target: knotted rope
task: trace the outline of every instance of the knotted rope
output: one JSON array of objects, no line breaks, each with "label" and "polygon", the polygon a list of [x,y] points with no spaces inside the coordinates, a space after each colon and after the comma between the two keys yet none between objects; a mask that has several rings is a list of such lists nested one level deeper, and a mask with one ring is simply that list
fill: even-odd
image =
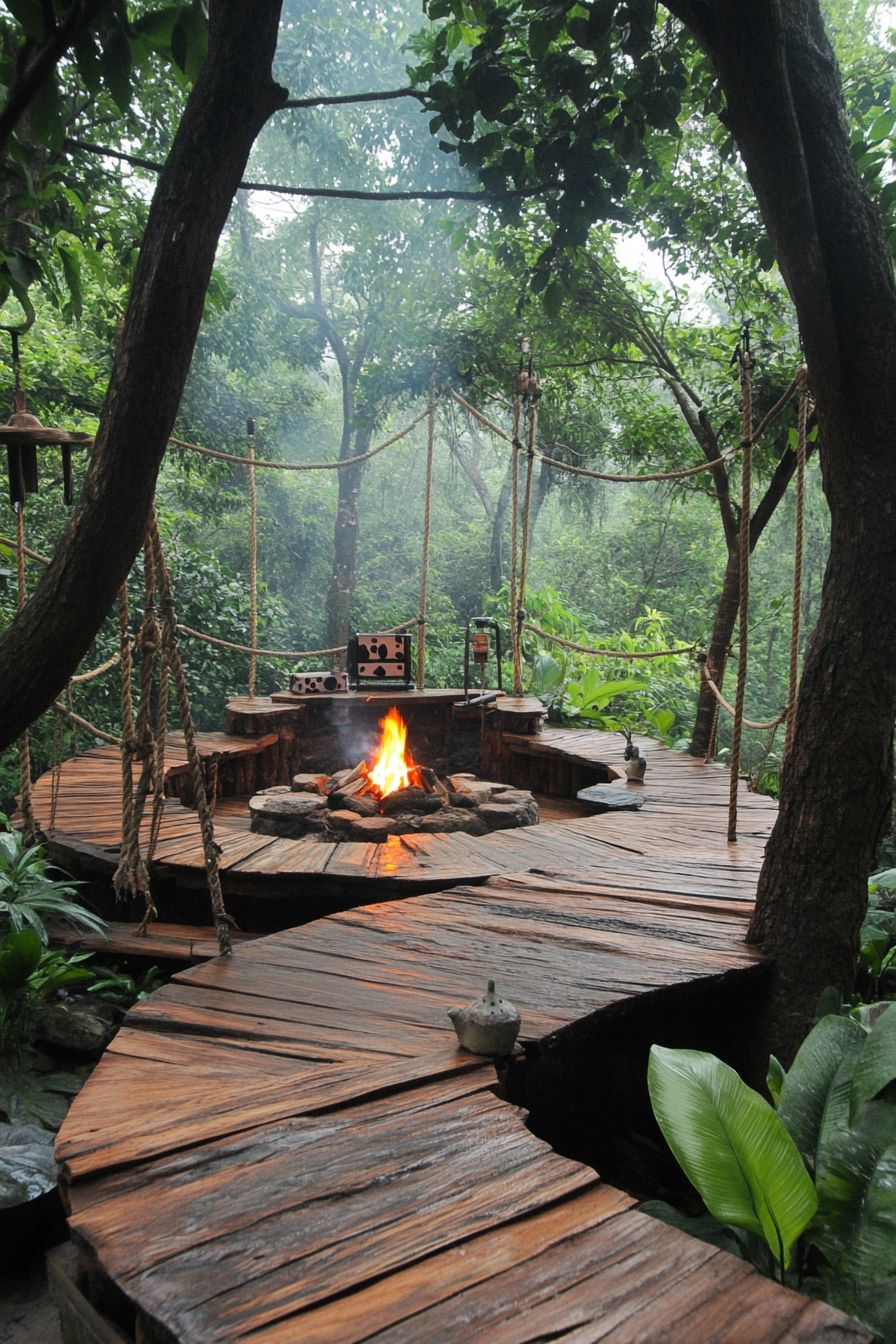
[{"label": "knotted rope", "polygon": [[152,546],[161,597],[163,645],[167,651],[169,675],[173,676],[179,704],[195,801],[200,824],[213,917],[220,955],[229,955],[232,951],[228,929],[234,922],[225,910],[218,866],[213,824],[200,757],[195,742],[195,734],[184,672],[177,640],[177,620],[172,590],[161,544],[157,514],[153,505],[150,517]]}]

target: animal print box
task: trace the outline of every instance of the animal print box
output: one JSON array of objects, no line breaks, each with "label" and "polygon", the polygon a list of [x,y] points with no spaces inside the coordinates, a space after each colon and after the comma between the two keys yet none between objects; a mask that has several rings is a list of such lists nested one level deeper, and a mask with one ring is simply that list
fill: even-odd
[{"label": "animal print box", "polygon": [[289,689],[292,694],[304,695],[309,694],[343,692],[347,691],[347,677],[345,673],[333,672],[299,673],[290,675]]},{"label": "animal print box", "polygon": [[411,679],[411,636],[406,634],[357,633],[349,642],[348,651],[349,676],[356,686],[362,683],[400,680],[408,685]]}]

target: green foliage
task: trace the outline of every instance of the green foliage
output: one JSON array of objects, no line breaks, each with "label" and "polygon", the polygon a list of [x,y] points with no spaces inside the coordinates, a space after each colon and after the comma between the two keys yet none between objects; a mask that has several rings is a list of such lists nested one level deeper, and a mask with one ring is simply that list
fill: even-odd
[{"label": "green foliage", "polygon": [[667,1049],[654,1045],[651,1050],[648,1081],[655,1116],[675,1156],[717,1220],[763,1236],[782,1273],[790,1264],[792,1248],[815,1214],[818,1203],[814,1188],[790,1134],[769,1104],[745,1084],[734,1071],[713,1056],[696,1051]]},{"label": "green foliage", "polygon": [[122,970],[116,965],[108,966],[95,966],[93,983],[88,986],[87,992],[119,1007],[126,1009],[145,999],[164,983],[157,967],[153,966],[146,970],[139,980],[135,980],[134,976]]},{"label": "green foliage", "polygon": [[[624,727],[645,730],[664,741],[672,734],[677,720],[684,728],[693,714],[695,693],[693,673],[686,673],[689,656],[671,654],[668,659],[635,659],[594,657],[551,644],[549,653],[540,647],[540,636],[525,635],[524,652],[531,671],[530,691],[543,697],[554,721],[583,721],[612,732]],[[608,644],[626,654],[675,648],[666,618],[652,609],[635,621],[634,632],[616,631],[598,637],[589,632],[581,618],[565,605],[555,589],[548,587],[527,593],[527,608],[535,625],[573,643],[603,647]]]},{"label": "green foliage", "polygon": [[34,928],[24,928],[19,931],[6,934],[0,945],[0,1057],[9,1052],[17,1056],[30,1045],[36,1016],[45,1002],[60,991],[90,984],[94,974],[82,964],[91,954],[68,954],[47,949]]},{"label": "green foliage", "polygon": [[643,1208],[719,1245],[725,1223],[738,1230],[740,1252],[767,1272],[763,1251],[748,1239],[760,1227],[780,1269],[788,1263],[788,1247],[798,1246],[795,1267],[801,1289],[858,1317],[887,1341],[896,1340],[896,1006],[889,1004],[864,1023],[858,1009],[849,1016],[823,1016],[812,1029],[787,1074],[774,1059],[770,1067],[777,1113],[714,1056],[652,1048],[649,1081],[658,1121],[683,1169],[699,1190],[715,1219],[688,1220],[656,1203]]},{"label": "green foliage", "polygon": [[98,933],[104,932],[106,922],[72,899],[77,894],[72,879],[61,880],[48,877],[48,870],[53,871],[42,846],[25,847],[21,833],[8,830],[0,830],[0,935],[9,930],[17,933],[27,926],[36,933],[44,944],[49,941],[45,922],[49,919],[57,920]]}]

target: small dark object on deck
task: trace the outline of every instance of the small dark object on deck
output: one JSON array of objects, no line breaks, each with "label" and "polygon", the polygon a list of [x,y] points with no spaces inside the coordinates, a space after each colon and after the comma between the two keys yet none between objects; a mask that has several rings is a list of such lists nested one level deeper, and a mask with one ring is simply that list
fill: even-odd
[{"label": "small dark object on deck", "polygon": [[626,789],[613,788],[606,785],[594,785],[577,791],[576,798],[592,806],[596,813],[625,810],[638,810],[643,804],[643,795],[631,792]]}]

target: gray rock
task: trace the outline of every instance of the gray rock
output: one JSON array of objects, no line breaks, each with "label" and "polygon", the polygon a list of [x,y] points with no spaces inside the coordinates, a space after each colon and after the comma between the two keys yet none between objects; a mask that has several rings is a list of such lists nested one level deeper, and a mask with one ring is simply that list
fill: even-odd
[{"label": "gray rock", "polygon": [[394,818],[378,817],[360,818],[356,817],[348,838],[355,841],[369,843],[383,843],[392,835],[399,833],[401,828],[399,824]]},{"label": "gray rock", "polygon": [[38,1020],[36,1034],[40,1041],[62,1050],[92,1055],[101,1053],[115,1034],[117,1023],[109,1020],[108,1005],[63,1002],[50,1005],[44,1009]]},{"label": "gray rock", "polygon": [[638,810],[643,804],[644,796],[624,788],[617,788],[607,785],[594,785],[577,791],[576,798],[590,804],[596,814],[605,812],[623,810]]},{"label": "gray rock", "polygon": [[445,807],[437,813],[422,818],[418,828],[420,833],[429,834],[463,832],[476,836],[486,835],[488,829],[476,813],[468,809]]},{"label": "gray rock", "polygon": [[487,826],[490,830],[509,829],[529,824],[526,810],[522,807],[517,805],[506,805],[496,802],[492,802],[481,805],[478,809],[476,814]]},{"label": "gray rock", "polygon": [[318,795],[285,792],[277,794],[257,794],[249,801],[250,829],[255,833],[292,838],[298,838],[305,834],[309,820],[317,814],[326,809],[326,800]]}]

